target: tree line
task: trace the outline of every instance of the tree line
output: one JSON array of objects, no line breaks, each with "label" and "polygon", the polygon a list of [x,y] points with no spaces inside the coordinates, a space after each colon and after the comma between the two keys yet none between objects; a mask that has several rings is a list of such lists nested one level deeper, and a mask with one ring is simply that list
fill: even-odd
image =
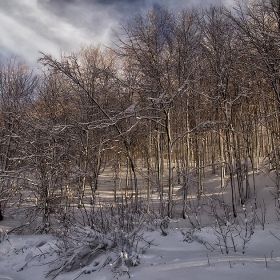
[{"label": "tree line", "polygon": [[[164,7],[149,10],[140,15],[135,15],[128,23],[121,25],[115,33],[114,47],[84,46],[72,54],[61,53],[59,59],[42,52],[39,61],[43,71],[36,75],[27,64],[11,59],[0,64],[0,163],[0,202],[3,210],[8,205],[27,211],[30,222],[41,214],[43,228],[49,227],[51,214],[59,210],[66,214],[72,205],[83,208],[86,202],[93,205],[97,203],[97,192],[103,188],[99,178],[105,168],[111,168],[115,184],[112,191],[115,202],[119,199],[133,204],[136,210],[143,206],[150,212],[152,193],[157,192],[159,200],[158,210],[161,216],[174,214],[175,185],[181,188],[181,212],[186,215],[190,187],[194,185],[198,199],[203,195],[205,171],[210,169],[213,174],[219,174],[221,188],[230,187],[232,213],[236,217],[236,207],[251,198],[257,204],[257,194],[254,183],[250,185],[249,175],[255,177],[263,158],[269,163],[269,170],[276,173],[277,202],[280,194],[279,137],[280,91],[279,84],[280,51],[279,47],[280,29],[280,0],[256,0],[248,4],[240,3],[229,9],[224,6],[211,6],[207,8],[188,8],[176,13]],[[118,188],[122,190],[119,198]]]}]

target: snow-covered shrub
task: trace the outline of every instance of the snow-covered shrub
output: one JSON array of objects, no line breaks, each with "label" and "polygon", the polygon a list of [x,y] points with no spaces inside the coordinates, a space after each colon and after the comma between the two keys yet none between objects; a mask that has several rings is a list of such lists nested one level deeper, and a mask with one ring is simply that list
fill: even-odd
[{"label": "snow-covered shrub", "polygon": [[157,216],[154,216],[154,219],[152,219],[150,225],[150,229],[154,230],[159,228],[161,230],[161,234],[164,236],[167,236],[168,234],[167,230],[168,228],[169,223],[171,219],[167,216],[166,216],[162,218]]},{"label": "snow-covered shrub", "polygon": [[183,236],[183,242],[192,243],[194,241],[193,234],[194,230],[191,229],[183,230],[181,228],[181,232]]},{"label": "snow-covered shrub", "polygon": [[8,235],[6,231],[1,229],[0,227],[0,243],[1,243],[6,240],[8,239]]},{"label": "snow-covered shrub", "polygon": [[253,234],[257,218],[256,212],[253,206],[251,206],[251,212],[248,211],[246,205],[242,205],[242,212],[238,213],[237,217],[234,217],[230,206],[226,204],[223,200],[219,199],[214,196],[209,197],[210,214],[213,219],[213,225],[212,227],[217,238],[217,244],[220,249],[222,253],[228,254],[232,248],[235,253],[237,250],[239,245],[241,245],[243,254],[245,253],[245,249]]},{"label": "snow-covered shrub", "polygon": [[120,274],[125,273],[129,274],[128,267],[137,266],[140,262],[140,255],[145,252],[152,242],[145,239],[143,230],[148,220],[148,216],[140,211],[135,212],[132,208],[121,206],[117,207],[109,206],[95,209],[87,216],[89,223],[88,225],[81,225],[77,221],[66,227],[57,233],[57,242],[55,250],[57,258],[50,266],[50,271],[46,274],[54,279],[60,274],[79,269],[83,273],[87,274],[101,269],[107,265],[111,266],[112,272]]}]

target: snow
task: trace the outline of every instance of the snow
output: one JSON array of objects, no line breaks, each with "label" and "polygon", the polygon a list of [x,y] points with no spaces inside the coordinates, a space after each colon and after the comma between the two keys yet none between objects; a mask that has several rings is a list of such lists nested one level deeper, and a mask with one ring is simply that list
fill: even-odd
[{"label": "snow", "polygon": [[[178,219],[170,221],[167,231],[167,236],[163,236],[159,226],[155,230],[147,229],[144,234],[146,240],[153,240],[152,245],[144,254],[140,255],[140,264],[129,268],[123,263],[120,267],[118,274],[113,273],[109,265],[91,273],[93,265],[87,269],[90,274],[81,273],[81,269],[59,275],[54,279],[61,280],[92,280],[127,279],[131,278],[137,280],[147,279],[151,280],[188,279],[201,279],[213,280],[218,278],[225,280],[248,280],[279,279],[280,267],[280,239],[280,233],[279,229],[280,224],[275,213],[275,202],[271,193],[275,190],[273,183],[269,178],[259,175],[257,178],[258,196],[260,203],[265,203],[266,215],[264,226],[259,222],[254,227],[252,235],[247,240],[243,251],[244,240],[236,232],[237,228],[229,220],[225,220],[225,228],[232,230],[236,246],[236,253],[229,239],[229,254],[225,253],[224,247],[218,245],[218,236],[219,227],[215,227],[215,224],[208,223],[205,227],[203,223],[200,229],[191,229],[189,220]],[[50,263],[56,261],[57,255],[48,253],[56,246],[55,238],[51,235],[26,235],[22,236],[12,235],[2,235],[3,240],[0,245],[0,280],[43,280],[50,267]],[[239,206],[239,214],[243,215],[246,210],[248,212],[243,224],[249,224],[251,220],[250,204]],[[12,226],[12,221],[6,221],[0,225],[4,230]],[[215,188],[215,180],[204,183]],[[127,254],[123,253],[120,258],[125,259]]]},{"label": "snow", "polygon": [[127,114],[135,113],[135,110],[138,103],[133,103],[133,104],[128,107],[128,108],[124,110],[124,113]]},{"label": "snow", "polygon": [[[170,228],[167,236],[163,236],[157,231],[146,233],[156,243],[147,252],[141,256],[141,265],[131,268],[129,273],[132,279],[150,279],[154,280],[159,279],[163,280],[172,279],[208,279],[210,280],[218,278],[227,280],[234,279],[247,279],[262,280],[267,278],[272,279],[279,279],[280,259],[279,241],[271,235],[269,231],[277,231],[274,226],[269,225],[264,231],[260,228],[256,230],[255,235],[251,240],[246,253],[242,255],[241,251],[235,253],[231,251],[228,255],[220,253],[217,248],[212,252],[206,249],[204,245],[194,240],[192,243],[183,242],[183,236],[179,228]],[[44,275],[48,268],[48,262],[52,260],[52,256],[47,257],[36,264],[36,262],[30,262],[25,269],[19,270],[35,255],[45,248],[53,245],[53,240],[51,236],[29,236],[24,238],[13,236],[9,242],[4,242],[1,247],[1,264],[0,268],[1,274],[0,280],[9,279],[19,280],[23,279],[36,280],[45,279]],[[106,267],[94,273],[94,279],[113,279],[114,276],[110,270]],[[195,233],[200,237],[212,244],[215,239],[214,235],[210,228],[203,228],[201,232]],[[79,275],[79,271],[58,275],[57,280],[75,279]],[[92,274],[81,274],[78,279],[88,280],[93,278]],[[121,279],[126,279],[130,276],[126,273],[122,273]],[[122,265],[123,272],[127,272],[128,268]],[[44,245],[38,247],[41,237]]]}]

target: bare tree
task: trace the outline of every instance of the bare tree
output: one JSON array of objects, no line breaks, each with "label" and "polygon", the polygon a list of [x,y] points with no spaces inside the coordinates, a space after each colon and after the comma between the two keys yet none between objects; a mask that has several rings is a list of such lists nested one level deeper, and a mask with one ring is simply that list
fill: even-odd
[{"label": "bare tree", "polygon": [[[122,107],[121,100],[126,100],[123,92],[116,90],[118,85],[122,90],[122,82],[120,85],[120,80],[117,75],[114,63],[114,59],[111,52],[103,53],[98,47],[84,50],[79,53],[69,56],[63,55],[60,61],[56,60],[49,55],[42,54],[43,56],[40,60],[44,65],[48,65],[54,71],[59,73],[73,86],[75,91],[80,94],[78,96],[86,99],[90,105],[89,109],[93,111],[90,115],[86,113],[90,117],[83,125],[87,127],[85,132],[86,138],[85,153],[87,161],[88,146],[89,148],[87,130],[92,130],[92,135],[101,129],[105,129],[105,139],[99,142],[98,144],[115,139],[120,139],[124,147],[133,176],[133,181],[135,193],[135,201],[136,209],[138,206],[138,187],[134,161],[130,149],[130,142],[128,138],[128,132],[138,123],[134,115],[129,113],[127,117],[125,110],[121,111]],[[121,120],[134,117],[134,122],[127,127]],[[87,164],[83,167],[87,169]],[[107,134],[110,130],[110,135]]]},{"label": "bare tree", "polygon": [[13,197],[14,203],[16,198],[20,197],[21,187],[22,182],[20,173],[22,168],[22,163],[19,157],[18,151],[22,149],[20,145],[21,139],[21,132],[25,129],[23,121],[24,118],[28,113],[32,99],[36,96],[36,87],[38,80],[31,70],[27,65],[12,58],[5,63],[0,63],[0,129],[1,137],[0,160],[1,164],[0,171],[0,178],[1,182],[0,197],[2,210],[7,203],[9,198]]}]

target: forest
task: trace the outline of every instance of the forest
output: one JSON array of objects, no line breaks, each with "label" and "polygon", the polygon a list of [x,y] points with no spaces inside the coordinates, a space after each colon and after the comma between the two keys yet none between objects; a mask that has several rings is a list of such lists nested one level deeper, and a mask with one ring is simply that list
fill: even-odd
[{"label": "forest", "polygon": [[[192,226],[197,227],[197,210],[210,194],[205,183],[207,176],[216,176],[221,194],[226,189],[230,198],[226,203],[217,198],[216,206],[208,205],[216,216],[222,208],[234,220],[244,205],[250,202],[253,209],[258,209],[262,198],[258,196],[255,177],[260,173],[272,177],[276,185],[272,195],[276,206],[280,207],[280,151],[279,147],[280,119],[280,2],[276,0],[256,0],[248,4],[238,3],[232,8],[221,6],[211,6],[207,8],[187,8],[175,13],[167,7],[151,9],[142,14],[133,16],[128,23],[120,25],[115,31],[113,46],[85,45],[69,55],[62,50],[58,57],[41,52],[38,61],[40,69],[35,71],[24,62],[12,58],[0,63],[0,195],[1,211],[4,219],[10,215],[20,216],[23,223],[10,232],[25,232],[48,233],[54,231],[62,225],[67,229],[74,221],[94,229],[97,223],[106,233],[113,217],[125,215],[121,224],[132,232],[143,215],[161,219],[159,227],[165,234],[165,222],[169,219],[181,217],[189,219]],[[61,272],[58,268],[50,272],[51,276]],[[112,217],[106,221],[105,214],[112,213]]]}]

